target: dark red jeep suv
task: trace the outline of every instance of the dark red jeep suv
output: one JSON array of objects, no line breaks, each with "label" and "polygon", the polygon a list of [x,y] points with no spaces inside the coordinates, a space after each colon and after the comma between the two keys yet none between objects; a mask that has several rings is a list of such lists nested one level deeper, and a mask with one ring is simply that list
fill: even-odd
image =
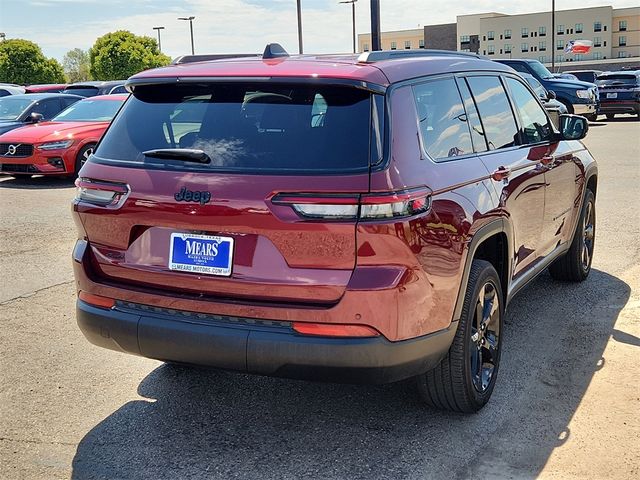
[{"label": "dark red jeep suv", "polygon": [[563,114],[558,132],[533,91],[511,68],[471,54],[433,51],[366,53],[360,56],[291,56],[271,45],[263,56],[177,65],[143,72],[127,80],[130,95],[81,172],[73,211],[79,235],[73,254],[78,293],[77,321],[86,338],[95,345],[170,362],[214,367],[266,375],[348,382],[391,382],[415,376],[423,399],[434,407],[466,412],[479,410],[491,396],[499,367],[505,307],[514,294],[548,266],[555,279],[581,281],[589,274],[594,244],[597,168],[594,160],[580,141],[589,129],[584,117]]}]

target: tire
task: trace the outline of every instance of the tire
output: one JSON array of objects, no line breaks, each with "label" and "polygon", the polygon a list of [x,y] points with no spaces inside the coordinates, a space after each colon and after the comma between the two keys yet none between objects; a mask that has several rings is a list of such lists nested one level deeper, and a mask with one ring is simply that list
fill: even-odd
[{"label": "tire", "polygon": [[607,113],[606,116],[607,120],[613,120],[615,118],[615,114],[611,113]]},{"label": "tire", "polygon": [[13,177],[15,181],[22,182],[29,180],[33,177],[32,176],[31,174],[13,174],[12,177]]},{"label": "tire", "polygon": [[81,148],[76,157],[75,163],[74,174],[77,175],[81,168],[89,157],[92,154],[96,144],[87,144]]},{"label": "tire", "polygon": [[597,114],[588,114],[584,117],[590,122],[595,122],[597,119]]},{"label": "tire", "polygon": [[585,197],[573,240],[568,252],[558,259],[549,267],[549,271],[552,277],[557,280],[577,282],[583,281],[588,277],[591,267],[595,243],[596,221],[595,197],[592,191],[587,189],[585,193]]},{"label": "tire", "polygon": [[[464,413],[473,413],[479,411],[488,401],[494,388],[498,371],[502,341],[504,302],[499,276],[491,263],[481,260],[474,260],[472,264],[460,319],[454,339],[446,356],[436,368],[416,377],[419,394],[425,403],[434,408]],[[486,328],[479,329],[478,316],[485,318],[486,313],[489,320],[485,322]],[[473,370],[481,372],[478,377]],[[487,300],[492,307],[487,308]],[[485,309],[480,303],[481,298]]]}]

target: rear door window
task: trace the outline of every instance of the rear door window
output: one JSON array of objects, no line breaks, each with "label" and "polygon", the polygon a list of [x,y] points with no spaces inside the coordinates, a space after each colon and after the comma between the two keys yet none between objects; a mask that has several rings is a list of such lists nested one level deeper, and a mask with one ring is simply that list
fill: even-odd
[{"label": "rear door window", "polygon": [[513,101],[520,117],[522,141],[527,144],[542,142],[551,140],[553,130],[549,120],[543,108],[538,101],[525,86],[519,81],[513,78],[506,78],[506,82],[511,93]]},{"label": "rear door window", "polygon": [[518,144],[518,129],[504,88],[499,78],[494,76],[477,76],[466,78],[478,109],[487,141],[490,150],[512,147]]},{"label": "rear door window", "polygon": [[472,143],[466,114],[454,78],[450,77],[434,80],[414,86],[413,88],[422,140],[426,152],[436,161],[473,153]]},{"label": "rear door window", "polygon": [[[251,173],[318,172],[366,172],[369,168],[370,135],[379,134],[380,128],[372,128],[371,92],[350,87],[296,84],[236,83],[211,83],[195,85],[154,85],[138,87],[117,116],[96,151],[97,161],[125,163],[149,168],[223,170]],[[143,152],[158,149],[199,149],[212,158],[209,164],[153,158]]]},{"label": "rear door window", "polygon": [[475,152],[483,152],[488,149],[482,124],[479,117],[475,103],[467,84],[464,79],[459,79],[458,86],[463,100],[468,122],[469,125]]}]

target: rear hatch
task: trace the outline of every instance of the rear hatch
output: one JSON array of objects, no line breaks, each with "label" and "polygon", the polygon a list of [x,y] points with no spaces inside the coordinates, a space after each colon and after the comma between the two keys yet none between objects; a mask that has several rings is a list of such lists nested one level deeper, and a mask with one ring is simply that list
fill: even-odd
[{"label": "rear hatch", "polygon": [[614,73],[598,76],[597,83],[601,102],[627,100],[633,100],[640,101],[640,85],[639,78],[633,73]]},{"label": "rear hatch", "polygon": [[369,189],[369,156],[380,157],[379,120],[371,92],[349,86],[293,83],[245,82],[192,83],[138,86],[108,130],[92,158],[81,171],[79,198],[75,205],[90,245],[91,269],[99,281],[182,296],[269,302],[333,303],[340,299],[355,267],[356,243],[356,220],[350,198]]}]

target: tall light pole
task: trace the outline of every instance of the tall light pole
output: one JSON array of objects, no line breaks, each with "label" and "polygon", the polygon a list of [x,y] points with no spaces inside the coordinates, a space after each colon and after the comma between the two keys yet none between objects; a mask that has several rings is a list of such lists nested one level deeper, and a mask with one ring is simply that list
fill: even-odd
[{"label": "tall light pole", "polygon": [[372,42],[371,51],[377,51],[382,50],[381,45],[381,37],[380,14],[380,4],[379,0],[370,0],[371,18],[371,38]]},{"label": "tall light pole", "polygon": [[191,16],[187,17],[178,17],[178,20],[182,20],[189,21],[190,25],[191,46],[192,56],[195,52],[194,51],[194,46],[193,27],[193,23],[192,23],[195,18],[195,16]]},{"label": "tall light pole", "polygon": [[158,27],[153,27],[154,30],[157,30],[158,42],[158,47],[160,52],[162,52],[161,45],[160,29],[161,30],[165,29],[165,27],[163,26],[156,26]]},{"label": "tall light pole", "polygon": [[301,0],[297,0],[297,18],[298,38],[299,54],[303,54],[303,48],[302,27],[301,4]]},{"label": "tall light pole", "polygon": [[344,4],[351,4],[352,8],[352,18],[353,38],[353,52],[357,54],[356,45],[356,18],[355,5],[358,0],[344,0],[339,2],[339,3]]},{"label": "tall light pole", "polygon": [[554,73],[555,65],[555,54],[556,50],[555,39],[555,0],[552,0],[552,14],[551,18],[552,26],[552,73]]}]

